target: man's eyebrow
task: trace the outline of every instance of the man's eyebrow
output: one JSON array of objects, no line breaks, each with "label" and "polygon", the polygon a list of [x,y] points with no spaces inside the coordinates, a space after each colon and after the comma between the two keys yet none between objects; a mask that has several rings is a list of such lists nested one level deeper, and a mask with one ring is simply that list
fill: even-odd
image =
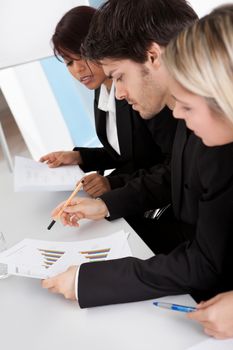
[{"label": "man's eyebrow", "polygon": [[109,72],[108,77],[110,79],[114,78],[112,76],[112,72]]},{"label": "man's eyebrow", "polygon": [[113,78],[113,73],[114,75],[115,70],[111,70],[108,74],[108,78],[111,79]]}]

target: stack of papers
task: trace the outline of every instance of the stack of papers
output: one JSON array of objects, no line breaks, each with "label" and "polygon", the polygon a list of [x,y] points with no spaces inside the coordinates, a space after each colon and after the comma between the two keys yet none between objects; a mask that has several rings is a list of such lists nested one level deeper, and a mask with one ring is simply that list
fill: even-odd
[{"label": "stack of papers", "polygon": [[7,266],[7,272],[10,274],[28,277],[44,279],[65,271],[70,265],[80,265],[83,263],[88,263],[114,259],[133,255],[128,244],[128,234],[122,230],[109,236],[90,240],[75,242],[55,242],[29,239],[25,239],[6,251],[0,253],[0,266]]},{"label": "stack of papers", "polygon": [[61,166],[56,168],[49,168],[47,164],[35,161],[27,158],[15,156],[14,179],[14,185],[15,191],[69,191],[74,189],[78,181],[82,180],[84,173],[78,165]]}]

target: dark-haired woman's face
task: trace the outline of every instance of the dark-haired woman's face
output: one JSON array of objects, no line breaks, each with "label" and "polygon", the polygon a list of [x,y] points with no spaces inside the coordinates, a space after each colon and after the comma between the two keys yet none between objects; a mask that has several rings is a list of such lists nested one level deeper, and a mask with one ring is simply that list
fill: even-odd
[{"label": "dark-haired woman's face", "polygon": [[91,90],[96,89],[107,79],[101,66],[92,62],[84,60],[78,55],[72,54],[73,55],[68,54],[70,55],[66,57],[63,57],[65,63],[69,71],[75,79],[79,80],[82,84],[84,84],[87,88]]}]

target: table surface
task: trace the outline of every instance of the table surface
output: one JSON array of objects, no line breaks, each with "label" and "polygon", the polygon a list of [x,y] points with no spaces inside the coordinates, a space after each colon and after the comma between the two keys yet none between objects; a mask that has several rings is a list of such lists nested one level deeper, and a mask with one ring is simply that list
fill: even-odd
[{"label": "table surface", "polygon": [[[54,349],[58,350],[66,348],[70,350],[81,348],[88,350],[107,350],[132,349],[136,350],[163,349],[182,350],[199,343],[206,339],[200,327],[195,323],[186,319],[184,314],[154,307],[151,300],[141,302],[100,307],[88,309],[80,309],[77,302],[65,300],[62,296],[52,294],[40,287],[40,280],[11,276],[0,281],[0,296],[1,349],[10,350],[17,348],[27,350]],[[1,211],[0,230],[4,233],[9,247],[24,238],[31,238],[47,240],[67,241],[82,240],[99,237],[113,233],[121,229],[130,232],[129,242],[133,255],[143,259],[150,258],[154,254],[123,219],[110,222],[103,220],[96,222],[82,220],[80,228],[66,228],[57,222],[51,231],[47,230],[51,211],[55,206],[66,198],[68,194],[64,192],[55,192],[14,193],[13,186],[13,177],[9,174],[1,174],[0,166],[0,203]],[[194,303],[191,297],[187,296],[166,297],[168,301],[190,305]]]}]

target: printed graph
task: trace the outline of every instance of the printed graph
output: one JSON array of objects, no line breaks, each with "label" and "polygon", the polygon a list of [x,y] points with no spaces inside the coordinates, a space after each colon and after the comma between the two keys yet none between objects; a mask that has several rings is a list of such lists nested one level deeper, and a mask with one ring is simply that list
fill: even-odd
[{"label": "printed graph", "polygon": [[109,248],[102,248],[100,249],[96,249],[84,251],[80,251],[79,253],[83,255],[89,262],[105,260],[108,256],[109,253],[111,249]]},{"label": "printed graph", "polygon": [[84,263],[88,263],[105,261],[111,259],[121,258],[127,256],[131,256],[131,252],[127,240],[127,236],[123,230],[106,237],[101,237],[96,239],[79,241],[64,242],[46,241],[41,240],[25,239],[18,243],[14,246],[0,254],[0,263],[7,264],[10,274],[27,277],[43,279],[54,276],[65,271],[72,265],[80,265]]},{"label": "printed graph", "polygon": [[42,266],[46,268],[47,270],[50,267],[60,259],[65,253],[64,251],[51,250],[45,249],[38,249],[43,258],[43,261]]},{"label": "printed graph", "polygon": [[[52,250],[40,248],[40,250],[38,247],[38,252],[39,250],[41,257],[42,255],[42,266],[47,269],[48,269],[54,265],[66,252],[65,251],[57,250]],[[79,252],[84,259],[88,262],[92,262],[97,261],[106,260],[111,249],[109,248],[102,248],[98,249],[84,250]]]}]

